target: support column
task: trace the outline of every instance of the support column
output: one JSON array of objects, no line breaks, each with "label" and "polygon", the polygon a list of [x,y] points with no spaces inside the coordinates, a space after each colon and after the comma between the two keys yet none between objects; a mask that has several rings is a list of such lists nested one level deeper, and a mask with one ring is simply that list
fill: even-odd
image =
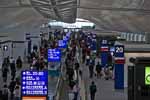
[{"label": "support column", "polygon": [[141,42],[142,40],[142,35],[140,33],[138,36],[138,41]]},{"label": "support column", "polygon": [[134,34],[134,41],[136,41],[137,34]]},{"label": "support column", "polygon": [[136,36],[136,41],[138,41],[138,33]]},{"label": "support column", "polygon": [[126,33],[123,33],[123,38],[126,39]]},{"label": "support column", "polygon": [[130,34],[129,38],[130,36],[129,41],[133,41],[132,38],[133,34]]},{"label": "support column", "polygon": [[134,41],[134,34],[131,34],[131,41]]},{"label": "support column", "polygon": [[127,41],[129,41],[129,35],[131,34],[127,33]]},{"label": "support column", "polygon": [[143,37],[143,40],[145,43],[146,39],[145,34]]},{"label": "support column", "polygon": [[145,33],[145,39],[146,43],[149,43],[150,45],[150,33]]},{"label": "support column", "polygon": [[124,37],[127,41],[127,33],[124,33]]},{"label": "support column", "polygon": [[124,38],[124,33],[121,33],[121,38]]}]

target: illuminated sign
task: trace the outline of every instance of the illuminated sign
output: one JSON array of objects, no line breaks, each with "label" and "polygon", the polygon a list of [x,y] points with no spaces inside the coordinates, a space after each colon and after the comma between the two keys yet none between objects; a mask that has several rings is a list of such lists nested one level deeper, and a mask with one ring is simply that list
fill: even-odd
[{"label": "illuminated sign", "polygon": [[22,100],[47,100],[47,98],[45,97],[23,97]]},{"label": "illuminated sign", "polygon": [[116,45],[115,48],[115,57],[124,57],[124,46],[122,45]]},{"label": "illuminated sign", "polygon": [[115,48],[114,47],[110,47],[110,52],[115,52]]},{"label": "illuminated sign", "polygon": [[64,36],[63,39],[63,40],[68,41],[69,39],[69,37],[68,36]]},{"label": "illuminated sign", "polygon": [[146,66],[148,67],[145,67],[145,83],[146,85],[150,85],[150,66]]},{"label": "illuminated sign", "polygon": [[109,42],[106,40],[102,40],[101,44],[107,44]]},{"label": "illuminated sign", "polygon": [[61,60],[61,50],[59,49],[48,49],[48,62],[60,62]]},{"label": "illuminated sign", "polygon": [[21,90],[22,90],[21,92],[22,96],[47,96],[48,92],[48,71],[22,71],[22,77]]},{"label": "illuminated sign", "polygon": [[68,37],[70,37],[71,33],[72,32],[69,32],[65,35]]},{"label": "illuminated sign", "polygon": [[4,45],[3,47],[3,51],[8,51],[8,45]]},{"label": "illuminated sign", "polygon": [[67,46],[67,42],[64,40],[59,40],[58,43],[59,48],[66,48]]}]

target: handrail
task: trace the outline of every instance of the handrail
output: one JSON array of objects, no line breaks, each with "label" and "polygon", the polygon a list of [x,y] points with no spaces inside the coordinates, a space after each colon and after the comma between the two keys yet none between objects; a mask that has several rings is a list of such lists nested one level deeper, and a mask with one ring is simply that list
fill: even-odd
[{"label": "handrail", "polygon": [[59,100],[59,96],[61,95],[59,95],[61,83],[62,83],[62,79],[63,78],[59,77],[56,87],[55,95],[53,96],[53,100]]},{"label": "handrail", "polygon": [[61,85],[63,81],[63,78],[64,66],[61,66],[61,72],[60,70],[61,74],[58,79],[56,87],[56,90],[53,97],[53,100],[59,100],[60,94],[59,96],[60,93]]}]

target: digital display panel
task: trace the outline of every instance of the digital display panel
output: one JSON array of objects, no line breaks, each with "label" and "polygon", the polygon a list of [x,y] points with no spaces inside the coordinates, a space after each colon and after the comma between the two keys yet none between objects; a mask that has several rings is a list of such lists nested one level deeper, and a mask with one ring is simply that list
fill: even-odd
[{"label": "digital display panel", "polygon": [[59,49],[48,49],[48,62],[60,62],[61,60],[61,50]]},{"label": "digital display panel", "polygon": [[63,40],[68,41],[69,39],[69,37],[68,36],[64,36],[63,39]]},{"label": "digital display panel", "polygon": [[145,69],[145,85],[150,85],[150,66],[146,66]]},{"label": "digital display panel", "polygon": [[27,71],[22,71],[22,77],[21,90],[22,90],[21,92],[22,96],[47,96],[48,92],[48,71],[31,71],[25,70]]},{"label": "digital display panel", "polygon": [[64,40],[59,40],[58,43],[59,48],[66,48],[67,46],[67,42]]}]

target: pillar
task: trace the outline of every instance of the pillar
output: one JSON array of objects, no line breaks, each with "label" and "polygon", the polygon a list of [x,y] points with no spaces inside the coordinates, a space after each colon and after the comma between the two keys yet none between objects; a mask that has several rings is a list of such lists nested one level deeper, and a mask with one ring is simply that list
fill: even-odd
[{"label": "pillar", "polygon": [[131,34],[131,40],[134,41],[134,34]]},{"label": "pillar", "polygon": [[127,41],[129,41],[129,35],[131,34],[127,33]]},{"label": "pillar", "polygon": [[134,41],[136,41],[137,34],[134,34]]},{"label": "pillar", "polygon": [[130,36],[129,41],[134,41],[132,40],[133,34],[130,34],[129,38]]},{"label": "pillar", "polygon": [[138,36],[138,41],[141,42],[142,40],[142,35],[140,33]]},{"label": "pillar", "polygon": [[148,43],[149,45],[150,41],[150,33],[145,33],[145,39],[146,43]]}]

